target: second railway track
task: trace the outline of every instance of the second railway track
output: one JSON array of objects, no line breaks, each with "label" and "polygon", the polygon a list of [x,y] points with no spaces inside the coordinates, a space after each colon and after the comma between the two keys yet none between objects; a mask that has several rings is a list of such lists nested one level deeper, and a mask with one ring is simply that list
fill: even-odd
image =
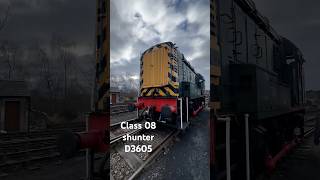
[{"label": "second railway track", "polygon": [[129,119],[124,121],[118,122],[110,125],[110,143],[111,145],[120,140],[123,135],[130,134],[134,134],[144,129],[132,130],[122,130],[120,126],[122,122],[125,122],[132,123],[140,121],[136,118],[132,118],[134,119]]},{"label": "second railway track", "polygon": [[[111,146],[110,162],[111,166],[111,172],[110,177],[115,180],[126,179],[135,179],[147,165],[151,163],[156,157],[161,154],[165,148],[173,142],[174,138],[178,135],[180,131],[173,129],[164,128],[158,127],[157,129],[151,130],[141,129],[137,130],[133,130],[122,132],[118,132],[117,136],[111,136],[110,142]],[[149,135],[153,135],[154,139],[151,141],[122,141],[122,136],[127,135],[125,134],[136,135],[142,134]],[[124,145],[148,145],[152,145],[152,152],[125,152]],[[113,127],[115,129],[120,123],[112,125],[111,126],[111,134]],[[132,119],[127,122],[132,122],[136,121],[136,119]],[[144,121],[139,122],[143,123]]]},{"label": "second railway track", "polygon": [[38,162],[45,161],[59,157],[58,149],[56,143],[58,135],[62,132],[66,130],[70,130],[74,132],[79,132],[85,130],[84,122],[82,126],[77,125],[73,127],[65,128],[60,127],[56,128],[38,131],[24,132],[11,133],[5,134],[0,134],[0,171],[6,171],[12,167],[26,167],[30,165],[37,164]]},{"label": "second railway track", "polygon": [[128,105],[126,104],[118,104],[116,105],[111,105],[110,108],[111,115],[115,115],[123,113],[125,113],[129,112],[128,109]]}]

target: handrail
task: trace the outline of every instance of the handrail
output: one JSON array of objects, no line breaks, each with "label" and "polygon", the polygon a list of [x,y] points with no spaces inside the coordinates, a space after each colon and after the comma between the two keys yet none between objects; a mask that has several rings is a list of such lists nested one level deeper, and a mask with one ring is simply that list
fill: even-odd
[{"label": "handrail", "polygon": [[[230,116],[226,116],[224,117],[218,117],[217,120],[220,121],[225,122],[226,124],[226,165],[226,172],[227,180],[231,180],[231,169],[230,150],[230,128],[231,118]],[[245,114],[244,116],[245,120],[245,137],[246,155],[246,180],[250,180],[250,157],[249,152],[250,154],[249,146],[250,148],[249,139],[249,114]]]},{"label": "handrail", "polygon": [[250,153],[249,144],[250,146],[249,141],[249,114],[245,114],[244,117],[245,115],[245,132],[246,144],[245,142],[246,146],[246,180],[250,180],[250,160],[249,151]]},{"label": "handrail", "polygon": [[227,180],[231,180],[231,171],[230,154],[230,124],[231,118],[229,117],[218,117],[217,120],[220,121],[226,122],[226,170]]}]

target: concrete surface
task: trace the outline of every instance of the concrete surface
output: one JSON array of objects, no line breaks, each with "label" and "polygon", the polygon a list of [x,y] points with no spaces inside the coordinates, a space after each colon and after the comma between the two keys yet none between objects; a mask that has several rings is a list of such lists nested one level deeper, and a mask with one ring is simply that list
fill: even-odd
[{"label": "concrete surface", "polygon": [[193,118],[191,126],[187,131],[179,135],[177,141],[169,148],[168,152],[161,155],[148,167],[143,171],[138,179],[143,180],[150,180],[154,179],[159,180],[174,180],[206,180],[210,178],[209,171],[209,111],[205,111],[200,113],[197,117]]}]

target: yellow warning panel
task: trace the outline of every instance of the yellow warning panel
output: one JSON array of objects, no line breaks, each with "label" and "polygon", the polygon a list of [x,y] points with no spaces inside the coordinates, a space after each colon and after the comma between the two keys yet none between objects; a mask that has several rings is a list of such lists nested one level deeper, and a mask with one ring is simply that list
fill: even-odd
[{"label": "yellow warning panel", "polygon": [[169,58],[168,53],[168,49],[164,47],[155,47],[150,51],[145,53],[142,59],[143,63],[142,70],[143,71],[142,76],[143,81],[142,86],[141,88],[156,87],[158,87],[168,85],[169,81],[168,73],[169,71],[169,63],[168,65]]}]

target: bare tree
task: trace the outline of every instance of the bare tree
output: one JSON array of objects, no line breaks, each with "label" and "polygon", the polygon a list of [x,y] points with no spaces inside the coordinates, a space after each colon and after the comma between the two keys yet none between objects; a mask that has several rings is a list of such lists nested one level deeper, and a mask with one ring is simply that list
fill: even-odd
[{"label": "bare tree", "polygon": [[138,88],[138,84],[137,80],[135,80],[133,75],[132,74],[128,74],[127,72],[126,77],[126,78],[129,83],[128,84],[130,89],[134,90],[138,90],[139,86]]},{"label": "bare tree", "polygon": [[129,100],[134,100],[137,96],[138,95],[139,83],[134,77],[131,73],[126,73],[124,74],[111,74],[110,82],[112,87],[115,87],[120,90],[121,96],[124,101]]},{"label": "bare tree", "polygon": [[8,68],[7,80],[8,79],[14,79],[16,64],[16,60],[19,48],[8,41],[4,41],[0,46],[0,52],[1,56],[6,64]]},{"label": "bare tree", "polygon": [[3,18],[1,19],[0,20],[0,31],[4,29],[8,21],[9,14],[10,10],[10,6],[8,6],[5,12],[5,14]]},{"label": "bare tree", "polygon": [[48,97],[49,100],[51,105],[50,106],[51,112],[55,112],[57,104],[57,99],[59,87],[59,81],[56,75],[53,71],[51,60],[48,56],[47,52],[43,49],[39,47],[37,51],[39,51],[37,53],[39,62],[40,72],[41,81],[44,82],[46,91],[47,94],[44,96]]},{"label": "bare tree", "polygon": [[127,73],[125,74],[111,74],[110,80],[111,86],[120,88],[121,89],[126,89],[137,90],[139,87],[137,80],[132,77],[134,77],[131,73]]},{"label": "bare tree", "polygon": [[[68,90],[68,86],[69,86],[68,82],[69,76],[69,66],[71,62],[72,57],[72,53],[71,50],[74,46],[74,42],[68,41],[60,36],[56,34],[53,34],[52,36],[51,43],[52,53],[56,55],[55,59],[56,57],[57,62],[59,61],[62,65],[61,69],[63,69],[63,79],[64,85],[63,84],[64,89],[64,93],[63,91],[64,98],[67,98]],[[59,67],[58,72],[60,69]]]},{"label": "bare tree", "polygon": [[120,86],[120,82],[118,77],[115,75],[111,75],[110,78],[110,85],[113,87],[119,87]]},{"label": "bare tree", "polygon": [[[0,45],[0,58],[1,62],[0,63],[2,67],[6,67],[4,66],[8,65],[10,66],[11,64],[7,62],[8,57],[7,57],[8,55],[7,50],[5,45],[7,42],[6,40],[5,42],[1,42]],[[3,17],[0,17],[0,32],[4,29],[8,21],[10,7],[8,4],[7,10],[6,8],[5,13]],[[2,71],[3,72],[7,70],[3,69],[0,67]],[[11,73],[11,69],[9,69],[9,74]],[[6,77],[6,74],[5,76],[4,74],[2,78]],[[4,61],[1,60],[3,60],[4,58]],[[5,65],[3,64],[5,64],[7,64]]]},{"label": "bare tree", "polygon": [[46,86],[50,94],[50,97],[54,96],[53,95],[53,91],[54,87],[52,74],[51,72],[51,68],[50,61],[48,57],[46,52],[43,49],[39,48],[38,53],[39,59],[41,63],[41,75],[43,78],[45,82]]}]

